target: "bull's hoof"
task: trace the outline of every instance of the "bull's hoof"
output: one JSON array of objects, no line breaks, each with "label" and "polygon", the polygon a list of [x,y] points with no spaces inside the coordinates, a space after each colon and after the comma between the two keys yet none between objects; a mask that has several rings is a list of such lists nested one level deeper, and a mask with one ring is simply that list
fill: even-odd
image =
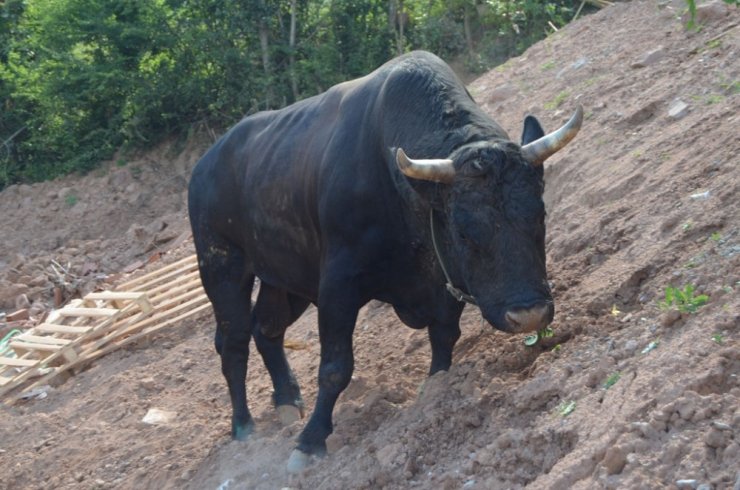
[{"label": "bull's hoof", "polygon": [[292,405],[281,405],[276,408],[280,422],[284,426],[288,426],[301,419],[302,417],[302,413],[300,409]]},{"label": "bull's hoof", "polygon": [[245,424],[232,424],[232,437],[234,440],[243,441],[247,440],[254,430],[254,423],[250,421],[249,423]]},{"label": "bull's hoof", "polygon": [[291,454],[288,460],[286,469],[289,474],[299,474],[310,466],[312,458],[310,455],[298,449],[294,449]]}]

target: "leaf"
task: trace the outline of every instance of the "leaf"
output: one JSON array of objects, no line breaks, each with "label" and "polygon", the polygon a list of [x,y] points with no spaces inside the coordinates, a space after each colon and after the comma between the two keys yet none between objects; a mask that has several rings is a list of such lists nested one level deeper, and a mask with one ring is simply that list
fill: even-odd
[{"label": "leaf", "polygon": [[565,417],[572,413],[575,409],[576,407],[576,403],[575,401],[571,401],[567,402],[563,401],[558,407],[558,410],[561,416]]}]

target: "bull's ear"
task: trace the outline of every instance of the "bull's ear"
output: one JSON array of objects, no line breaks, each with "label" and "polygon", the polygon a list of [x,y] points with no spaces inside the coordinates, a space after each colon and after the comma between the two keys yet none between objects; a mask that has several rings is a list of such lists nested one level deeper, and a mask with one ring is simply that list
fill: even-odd
[{"label": "bull's ear", "polygon": [[522,135],[522,141],[521,145],[523,146],[531,142],[543,137],[545,134],[543,129],[538,120],[533,115],[528,115],[524,121],[524,125]]}]

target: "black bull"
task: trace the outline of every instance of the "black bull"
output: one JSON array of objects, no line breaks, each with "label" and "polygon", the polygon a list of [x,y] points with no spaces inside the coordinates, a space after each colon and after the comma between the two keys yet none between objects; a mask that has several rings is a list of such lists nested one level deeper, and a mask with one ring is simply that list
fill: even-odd
[{"label": "black bull", "polygon": [[[217,324],[216,342],[233,407],[232,436],[244,439],[253,428],[245,388],[249,341],[252,336],[274,383],[274,402],[283,415],[303,409],[300,390],[283,351],[284,332],[313,302],[318,308],[321,353],[317,405],[299,438],[289,468],[300,469],[310,455],[323,454],[327,437],[332,431],[332,411],[337,398],[349,382],[354,368],[352,338],[359,309],[373,298],[391,304],[402,321],[413,328],[428,328],[432,354],[430,374],[450,367],[453,347],[460,336],[459,319],[466,299],[477,304],[485,318],[500,331],[528,332],[550,324],[554,310],[546,274],[542,162],[576,135],[582,119],[581,107],[565,126],[546,136],[535,118],[526,118],[521,146],[511,142],[504,130],[479,108],[446,63],[428,53],[416,52],[394,59],[363,78],[347,82],[281,110],[258,113],[242,120],[217,142],[196,165],[189,187],[189,211],[203,285],[214,307]],[[249,299],[256,276],[261,280],[258,296],[253,308]]]}]

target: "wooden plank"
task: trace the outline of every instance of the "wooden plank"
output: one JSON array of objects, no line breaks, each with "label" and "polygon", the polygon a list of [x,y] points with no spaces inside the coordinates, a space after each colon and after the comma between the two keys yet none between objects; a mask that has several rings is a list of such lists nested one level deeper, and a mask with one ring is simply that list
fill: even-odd
[{"label": "wooden plank", "polygon": [[171,280],[175,279],[187,273],[197,270],[197,263],[193,263],[175,270],[156,278],[152,279],[147,282],[141,284],[137,284],[134,288],[129,288],[126,290],[130,290],[134,289],[144,291],[148,291],[166,282],[171,282]]},{"label": "wooden plank", "polygon": [[74,316],[81,317],[109,317],[114,315],[120,311],[122,311],[114,308],[63,308],[59,311],[59,315],[63,317],[70,317]]},{"label": "wooden plank", "polygon": [[85,296],[85,299],[96,300],[138,300],[147,295],[147,292],[123,291],[104,291],[100,292],[96,292],[90,293]]},{"label": "wooden plank", "polygon": [[43,336],[33,335],[28,333],[24,333],[15,337],[14,340],[25,342],[38,343],[50,344],[55,345],[67,345],[73,341],[69,339],[58,338],[49,336]]},{"label": "wooden plank", "polygon": [[[189,303],[190,309],[184,313],[170,319],[166,320],[159,324],[151,328],[145,329],[102,348],[96,351],[83,352],[77,364],[81,364],[94,359],[142,338],[180,321],[188,317],[206,309],[211,306],[210,302],[206,302],[198,306],[194,307]],[[208,299],[206,298],[196,298],[199,300]],[[194,301],[190,303],[195,303],[195,299]]]},{"label": "wooden plank", "polygon": [[23,342],[14,340],[9,343],[11,348],[16,349],[20,349],[25,351],[29,351],[33,350],[37,351],[52,352],[58,351],[63,348],[63,346],[43,343],[39,343]]},{"label": "wooden plank", "polygon": [[162,305],[166,300],[174,301],[178,295],[185,295],[194,291],[204,292],[200,283],[200,278],[196,277],[189,282],[178,286],[165,288],[161,291],[158,291],[151,299],[156,306],[158,310]]},{"label": "wooden plank", "polygon": [[[149,297],[151,301],[156,302],[157,297],[163,292],[169,291],[175,285],[171,283],[166,283],[159,286],[153,288],[147,291]],[[189,284],[193,285],[200,283],[200,274],[198,270],[196,270],[181,277],[178,281],[178,285]]]},{"label": "wooden plank", "polygon": [[[119,337],[133,334],[149,326],[165,319],[169,316],[182,310],[193,308],[200,303],[204,302],[210,304],[207,297],[202,292],[202,291],[191,291],[187,296],[191,300],[181,304],[173,302],[166,311],[159,310],[152,316],[144,319],[136,323],[133,323],[122,329],[118,328],[101,338],[89,347],[85,347],[81,355],[82,358],[90,351],[97,349]],[[198,296],[194,298],[190,297]]]},{"label": "wooden plank", "polygon": [[55,333],[83,334],[90,331],[95,327],[91,326],[78,326],[60,325],[48,323],[43,323],[33,328],[33,330],[42,332]]},{"label": "wooden plank", "polygon": [[3,365],[17,367],[29,367],[37,365],[41,361],[37,360],[17,358],[0,357],[0,365]]},{"label": "wooden plank", "polygon": [[[131,291],[136,285],[143,284],[150,281],[154,278],[159,278],[163,274],[179,268],[184,264],[194,262],[197,266],[197,260],[194,254],[171,264],[123,283],[118,285],[116,289],[118,290]],[[138,289],[145,290],[144,288],[140,288]]]}]

